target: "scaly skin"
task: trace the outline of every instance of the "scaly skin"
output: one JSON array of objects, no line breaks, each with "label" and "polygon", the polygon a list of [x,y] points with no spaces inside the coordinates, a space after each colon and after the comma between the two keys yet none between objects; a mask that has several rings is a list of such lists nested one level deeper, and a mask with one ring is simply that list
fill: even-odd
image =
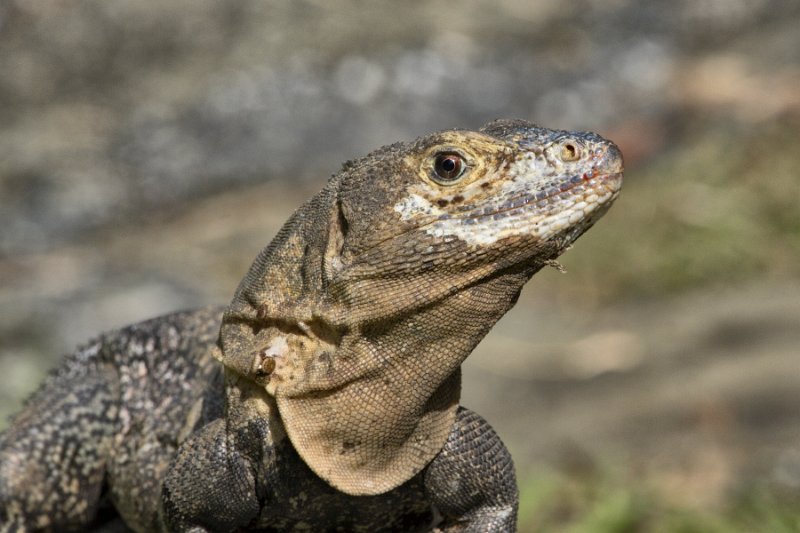
[{"label": "scaly skin", "polygon": [[495,121],[476,131],[444,131],[404,144],[390,145],[345,166],[316,197],[299,209],[254,262],[226,311],[211,309],[166,316],[104,336],[66,359],[0,438],[0,519],[7,529],[54,529],[120,526],[119,517],[133,530],[217,531],[515,531],[518,493],[510,455],[490,426],[476,414],[458,406],[461,363],[495,323],[514,304],[523,285],[538,270],[555,259],[609,208],[621,185],[622,160],[616,146],[594,134],[547,130],[522,121]]}]

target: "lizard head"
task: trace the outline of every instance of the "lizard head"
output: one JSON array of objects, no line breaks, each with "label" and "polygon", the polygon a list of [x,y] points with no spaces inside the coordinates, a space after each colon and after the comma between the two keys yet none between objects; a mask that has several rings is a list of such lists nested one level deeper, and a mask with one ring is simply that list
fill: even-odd
[{"label": "lizard head", "polygon": [[[409,145],[392,145],[351,164],[339,188],[339,238],[329,250],[326,271],[333,292],[350,293],[351,300],[367,280],[429,286],[425,297],[449,291],[512,268],[530,275],[559,255],[604,214],[619,193],[622,180],[622,156],[617,146],[593,133],[550,130],[522,121],[500,120],[488,124],[478,131],[447,131],[426,136]],[[371,310],[371,317],[396,311],[386,301]],[[374,296],[398,291],[369,289]],[[408,303],[408,298],[393,298],[394,306]],[[412,292],[410,287],[402,287],[404,296]]]},{"label": "lizard head", "polygon": [[392,489],[417,474],[441,449],[453,424],[459,396],[461,363],[501,316],[513,306],[524,283],[540,268],[556,258],[606,211],[618,194],[622,178],[622,156],[614,144],[594,134],[549,130],[524,121],[493,121],[477,131],[446,131],[385,147],[344,166],[318,195],[302,206],[254,262],[223,319],[220,359],[235,377],[260,386],[273,399],[292,444],[316,474],[348,494],[375,494]]},{"label": "lizard head", "polygon": [[392,146],[351,164],[339,190],[340,220],[347,234],[328,266],[331,279],[338,275],[350,280],[376,272],[379,277],[433,271],[467,269],[481,262],[506,267],[517,262],[535,266],[560,254],[607,210],[619,192],[622,181],[622,156],[617,146],[595,134],[551,130],[520,121],[495,121],[476,131],[447,131],[427,136],[410,145]]}]

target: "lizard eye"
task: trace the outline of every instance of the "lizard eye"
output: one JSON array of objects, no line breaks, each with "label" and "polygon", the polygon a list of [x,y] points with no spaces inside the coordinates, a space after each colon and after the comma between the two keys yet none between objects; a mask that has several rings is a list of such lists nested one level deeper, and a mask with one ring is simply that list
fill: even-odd
[{"label": "lizard eye", "polygon": [[565,141],[561,146],[561,152],[560,156],[563,161],[574,161],[579,159],[581,155],[581,151],[579,146],[575,143],[571,141]]},{"label": "lizard eye", "polygon": [[438,183],[444,185],[450,185],[457,181],[462,175],[467,166],[464,161],[463,157],[456,153],[451,152],[438,154],[435,158],[433,168],[433,179]]}]

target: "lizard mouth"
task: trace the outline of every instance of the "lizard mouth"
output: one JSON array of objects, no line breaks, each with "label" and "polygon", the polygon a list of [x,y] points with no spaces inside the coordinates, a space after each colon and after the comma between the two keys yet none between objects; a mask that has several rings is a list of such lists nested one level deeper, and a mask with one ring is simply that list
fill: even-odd
[{"label": "lizard mouth", "polygon": [[617,197],[622,181],[623,171],[600,174],[586,173],[569,177],[551,186],[536,192],[524,192],[504,201],[499,205],[492,205],[476,211],[454,214],[439,215],[438,220],[457,221],[466,225],[487,224],[501,221],[505,218],[522,216],[533,218],[548,217],[558,217],[559,213],[570,211],[574,221],[578,221],[576,207],[585,211],[587,216],[599,206]]},{"label": "lizard mouth", "polygon": [[437,238],[455,237],[472,245],[485,246],[507,238],[533,238],[540,242],[548,241],[566,234],[574,235],[569,240],[573,240],[593,223],[607,209],[618,194],[622,183],[622,170],[604,173],[587,173],[571,176],[555,182],[550,186],[536,190],[524,190],[508,191],[505,198],[479,209],[469,210],[465,205],[460,212],[440,214],[436,219],[422,226],[425,232]]},{"label": "lizard mouth", "polygon": [[532,206],[535,210],[542,210],[543,214],[552,214],[553,208],[558,208],[560,203],[570,201],[580,194],[585,192],[588,197],[593,191],[604,204],[607,193],[613,195],[619,191],[621,185],[623,172],[618,172],[604,174],[588,174],[576,175],[561,181],[560,183],[533,193],[524,193],[507,200],[497,207],[488,207],[478,213],[471,213],[462,217],[449,217],[473,221],[477,223],[494,219],[497,215],[512,214],[520,211],[529,210]]}]

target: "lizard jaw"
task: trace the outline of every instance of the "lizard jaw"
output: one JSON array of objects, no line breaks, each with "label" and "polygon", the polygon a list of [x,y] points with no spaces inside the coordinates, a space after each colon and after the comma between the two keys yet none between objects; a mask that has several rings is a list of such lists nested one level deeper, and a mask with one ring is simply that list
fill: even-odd
[{"label": "lizard jaw", "polygon": [[552,130],[519,121],[500,121],[481,130],[490,140],[469,135],[445,137],[439,146],[428,148],[428,158],[441,153],[463,155],[472,173],[457,183],[437,184],[428,179],[423,160],[420,180],[407,189],[407,194],[392,207],[402,221],[420,233],[439,242],[458,240],[470,249],[484,253],[491,249],[505,249],[512,244],[533,250],[558,247],[563,250],[598,219],[618,196],[622,181],[623,162],[621,153],[615,144],[593,133]]},{"label": "lizard jaw", "polygon": [[570,236],[565,246],[572,242],[598,219],[618,196],[622,182],[622,170],[613,169],[607,173],[588,172],[550,181],[547,187],[536,188],[528,186],[504,192],[504,200],[476,209],[465,205],[460,211],[448,212],[437,208],[421,195],[412,194],[394,207],[403,218],[411,218],[422,212],[436,217],[418,228],[436,239],[455,237],[471,246],[490,246],[499,241],[511,238],[522,238],[543,242],[554,240],[564,235]]}]

